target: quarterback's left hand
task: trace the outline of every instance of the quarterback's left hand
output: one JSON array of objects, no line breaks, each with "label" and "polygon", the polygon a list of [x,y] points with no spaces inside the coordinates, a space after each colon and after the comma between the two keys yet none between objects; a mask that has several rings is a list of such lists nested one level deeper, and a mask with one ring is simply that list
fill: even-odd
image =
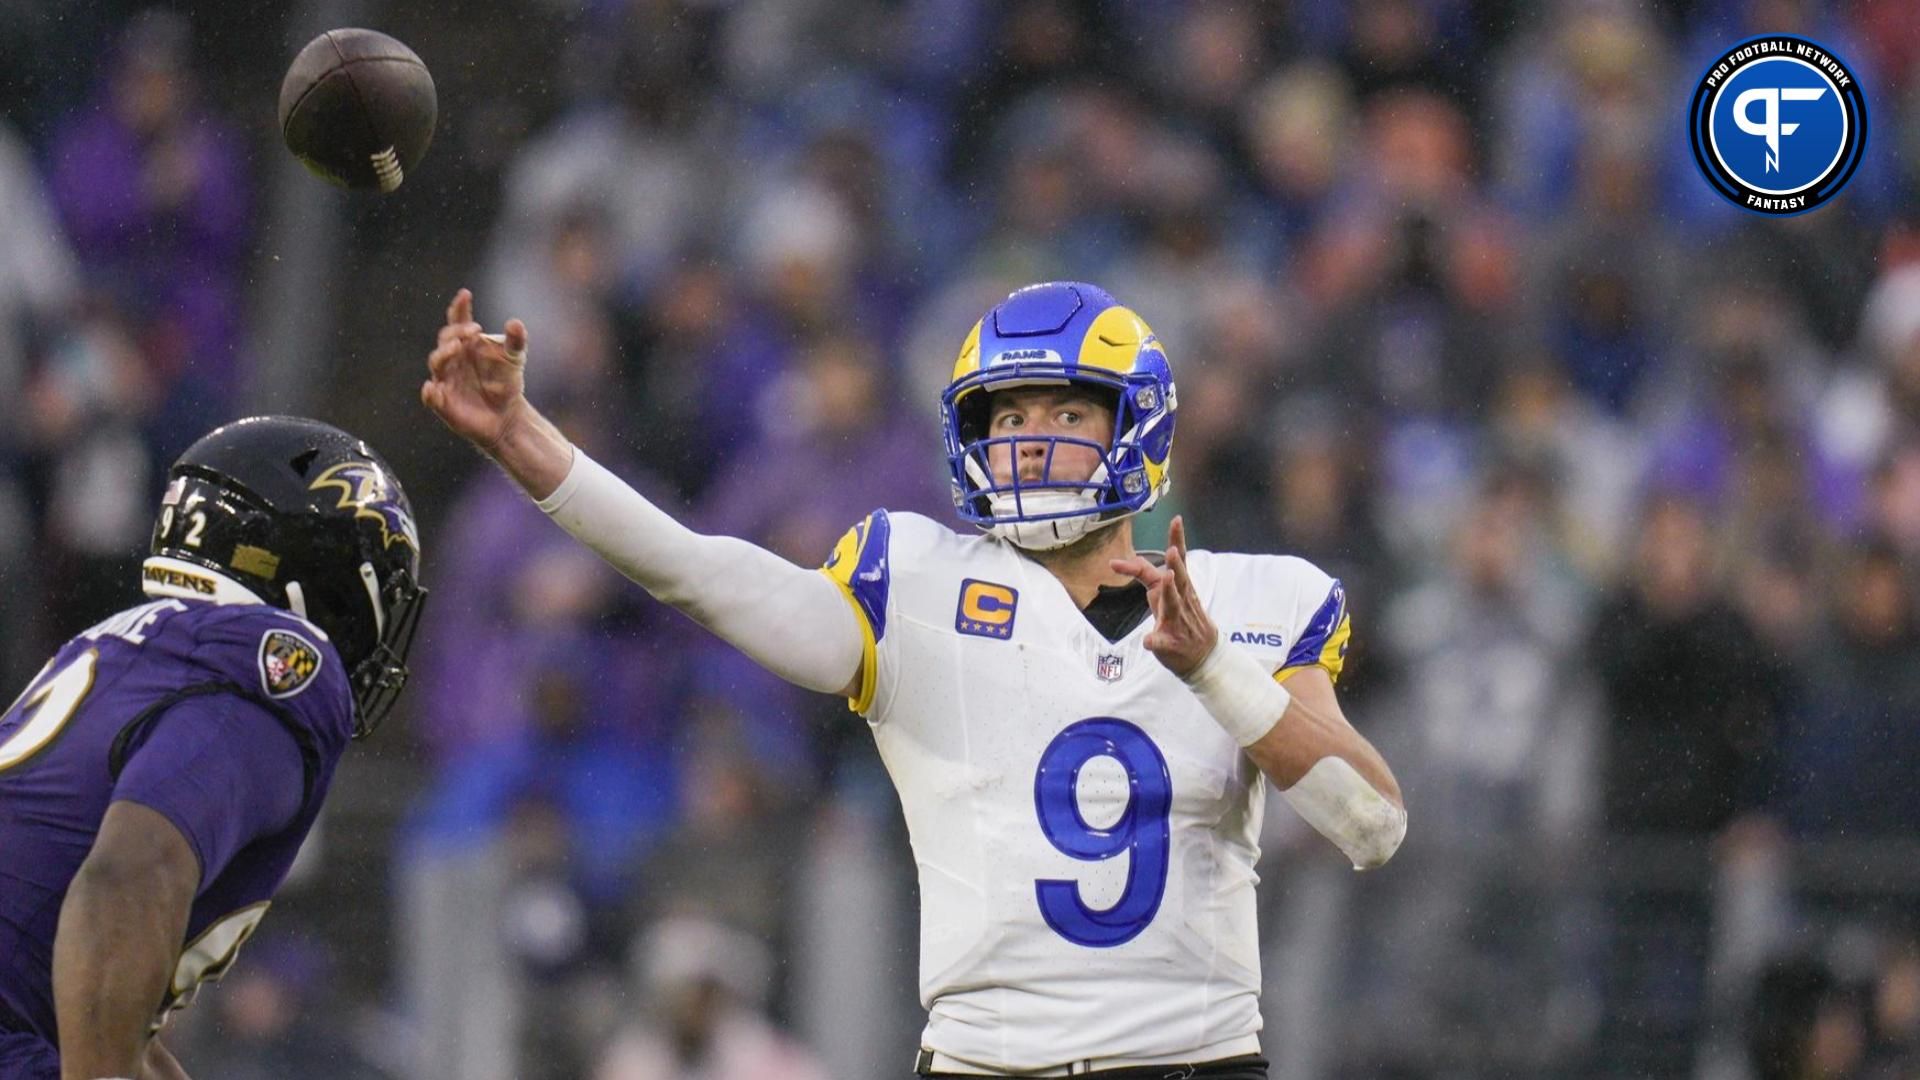
[{"label": "quarterback's left hand", "polygon": [[1173,673],[1184,678],[1200,666],[1218,643],[1218,628],[1203,606],[1192,583],[1186,560],[1186,541],[1183,518],[1176,515],[1170,526],[1164,566],[1155,566],[1139,555],[1112,560],[1111,569],[1133,577],[1145,584],[1155,625],[1143,641],[1146,647]]}]

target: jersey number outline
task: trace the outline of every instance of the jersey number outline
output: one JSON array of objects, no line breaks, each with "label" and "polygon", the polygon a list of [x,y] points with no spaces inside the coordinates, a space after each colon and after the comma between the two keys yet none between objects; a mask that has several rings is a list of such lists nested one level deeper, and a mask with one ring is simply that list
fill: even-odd
[{"label": "jersey number outline", "polygon": [[1,717],[19,714],[26,716],[25,722],[11,735],[0,739],[0,772],[5,772],[29,760],[50,744],[71,720],[92,688],[97,670],[98,650],[89,648],[43,682],[45,668]]},{"label": "jersey number outline", "polygon": [[[1124,853],[1130,855],[1126,881],[1118,900],[1106,909],[1090,908],[1081,897],[1078,882],[1070,879],[1035,879],[1036,898],[1046,924],[1070,942],[1092,948],[1112,948],[1133,940],[1153,921],[1163,899],[1170,868],[1172,785],[1166,758],[1144,731],[1129,722],[1111,717],[1096,717],[1073,723],[1056,735],[1041,756],[1034,783],[1035,804],[1042,831],[1057,850],[1081,861],[1100,862]],[[1125,770],[1131,792],[1125,809],[1111,826],[1090,826],[1081,811],[1077,791],[1080,770],[1095,757],[1113,757]]]}]

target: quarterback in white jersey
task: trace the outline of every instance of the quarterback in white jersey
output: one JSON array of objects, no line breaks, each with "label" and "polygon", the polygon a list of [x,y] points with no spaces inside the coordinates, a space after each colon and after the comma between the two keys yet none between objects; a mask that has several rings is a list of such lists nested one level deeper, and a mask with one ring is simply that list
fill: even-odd
[{"label": "quarterback in white jersey", "polygon": [[482,333],[464,290],[449,309],[421,396],[451,427],[490,454],[563,526],[656,596],[686,612],[785,679],[846,697],[870,725],[903,804],[920,876],[922,1001],[931,1014],[915,1069],[921,1076],[1187,1076],[1239,1080],[1262,1077],[1254,862],[1269,783],[1360,869],[1383,864],[1404,837],[1406,818],[1390,769],[1343,717],[1333,690],[1350,632],[1340,584],[1301,559],[1189,551],[1176,518],[1164,554],[1135,552],[1130,519],[1166,492],[1177,396],[1165,353],[1142,319],[1094,285],[1058,281],[1019,290],[984,316],[967,338],[941,405],[959,515],[978,529],[964,535],[923,516],[876,511],[850,529],[817,575],[737,539],[691,533],[567,443],[522,395],[526,329],[515,319],[501,336]]}]

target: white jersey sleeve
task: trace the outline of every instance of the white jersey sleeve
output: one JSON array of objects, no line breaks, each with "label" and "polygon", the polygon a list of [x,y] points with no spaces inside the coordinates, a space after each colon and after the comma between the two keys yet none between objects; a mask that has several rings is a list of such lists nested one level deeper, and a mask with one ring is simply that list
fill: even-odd
[{"label": "white jersey sleeve", "polygon": [[953,538],[951,531],[916,513],[893,514],[878,508],[843,534],[820,571],[837,583],[858,617],[865,636],[862,660],[862,682],[857,695],[849,700],[850,709],[878,723],[874,705],[897,685],[896,673],[900,663],[899,636],[888,636],[889,622],[896,608],[893,568],[903,561],[910,566],[922,561],[941,537]]},{"label": "white jersey sleeve", "polygon": [[1225,640],[1249,650],[1283,681],[1307,667],[1322,667],[1336,683],[1343,668],[1351,631],[1343,585],[1312,563],[1298,557],[1205,552],[1214,569],[1217,599],[1208,606]]}]

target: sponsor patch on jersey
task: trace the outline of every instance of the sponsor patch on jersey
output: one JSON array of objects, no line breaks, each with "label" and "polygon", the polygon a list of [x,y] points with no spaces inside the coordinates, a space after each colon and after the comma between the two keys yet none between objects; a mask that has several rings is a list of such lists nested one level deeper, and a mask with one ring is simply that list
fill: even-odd
[{"label": "sponsor patch on jersey", "polygon": [[297,632],[286,630],[271,630],[263,635],[259,655],[259,664],[263,688],[272,698],[285,698],[297,694],[313,681],[322,664],[322,655],[315,645]]},{"label": "sponsor patch on jersey", "polygon": [[973,579],[963,579],[956,610],[955,627],[959,633],[1005,640],[1012,635],[1018,600],[1017,590],[1005,585]]}]

